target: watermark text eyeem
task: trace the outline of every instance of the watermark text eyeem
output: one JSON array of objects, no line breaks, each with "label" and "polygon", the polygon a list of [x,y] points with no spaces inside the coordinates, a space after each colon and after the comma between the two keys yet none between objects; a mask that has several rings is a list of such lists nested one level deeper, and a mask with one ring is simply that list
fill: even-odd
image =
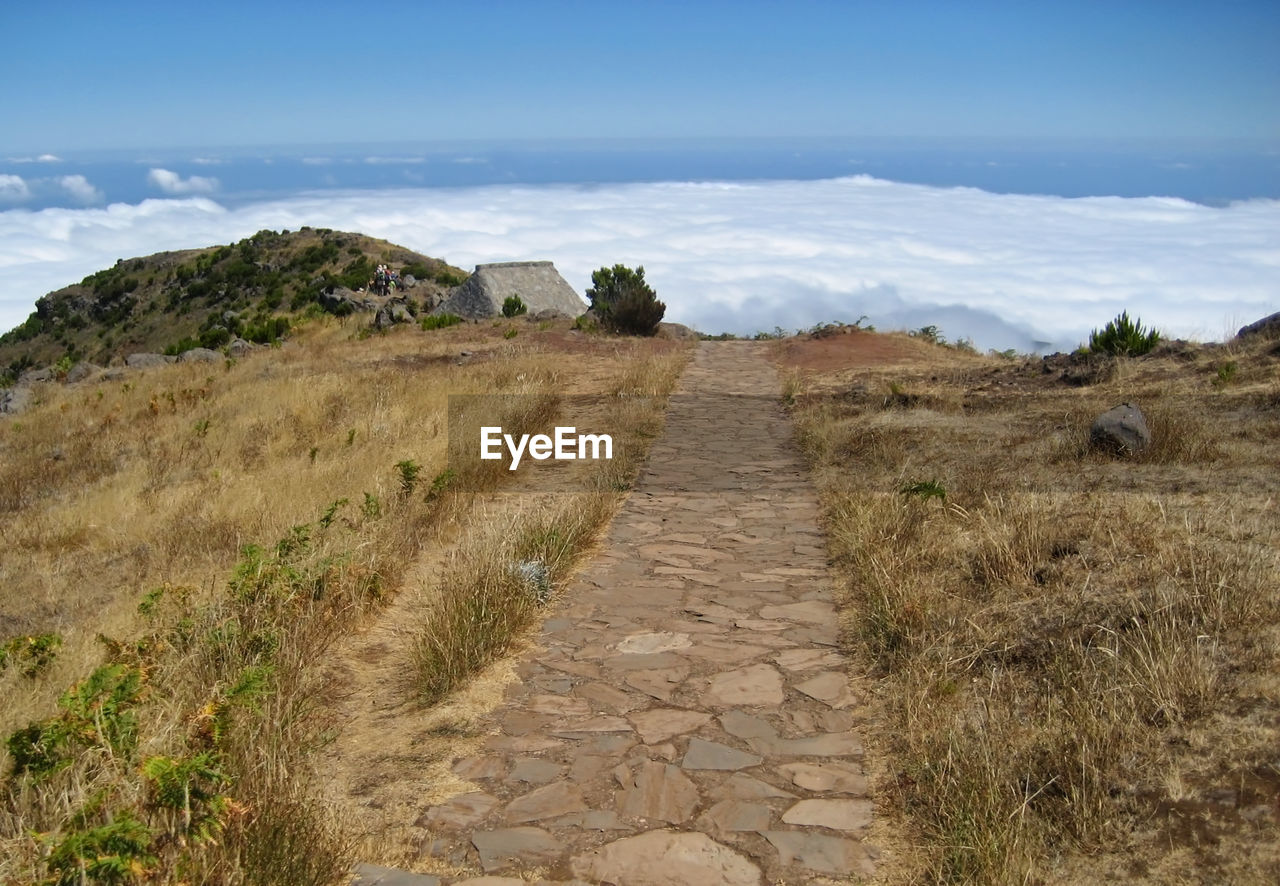
[{"label": "watermark text eyeem", "polygon": [[518,439],[510,434],[504,434],[501,426],[481,426],[480,431],[480,459],[485,460],[501,460],[504,456],[503,445],[510,456],[509,470],[515,471],[526,454],[534,460],[543,461],[551,458],[562,461],[581,459],[612,460],[613,442],[610,434],[577,434],[577,427],[556,427],[553,434],[520,435]]}]

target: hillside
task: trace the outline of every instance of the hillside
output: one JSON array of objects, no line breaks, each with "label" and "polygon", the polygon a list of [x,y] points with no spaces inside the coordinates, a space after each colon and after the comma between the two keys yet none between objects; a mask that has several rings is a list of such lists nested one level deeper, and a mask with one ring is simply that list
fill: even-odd
[{"label": "hillside", "polygon": [[0,386],[29,368],[88,361],[102,366],[136,351],[177,353],[198,346],[218,348],[238,337],[261,343],[273,341],[288,327],[288,318],[307,311],[339,313],[347,307],[321,296],[338,289],[358,290],[366,286],[378,264],[387,264],[408,277],[405,295],[411,310],[438,299],[448,289],[466,280],[467,273],[442,261],[365,235],[304,227],[294,232],[264,230],[235,244],[157,254],[125,260],[38,299],[35,310],[24,323],[0,337]]}]

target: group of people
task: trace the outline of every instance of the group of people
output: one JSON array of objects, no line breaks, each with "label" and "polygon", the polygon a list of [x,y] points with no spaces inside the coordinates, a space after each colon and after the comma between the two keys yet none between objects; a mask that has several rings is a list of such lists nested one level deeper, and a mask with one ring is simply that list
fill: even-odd
[{"label": "group of people", "polygon": [[401,287],[401,280],[399,272],[391,269],[386,265],[380,263],[376,269],[374,278],[370,286],[372,292],[385,296],[390,295],[393,290]]}]

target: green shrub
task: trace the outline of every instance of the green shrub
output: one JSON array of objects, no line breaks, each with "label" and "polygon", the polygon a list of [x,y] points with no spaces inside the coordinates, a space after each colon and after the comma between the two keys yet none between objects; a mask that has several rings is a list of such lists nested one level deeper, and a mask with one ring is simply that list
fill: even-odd
[{"label": "green shrub", "polygon": [[518,295],[513,294],[505,299],[502,308],[502,313],[504,317],[509,318],[526,314],[528,309],[527,306]]},{"label": "green shrub", "polygon": [[56,633],[16,637],[0,647],[0,669],[9,664],[19,667],[24,676],[35,677],[51,664],[62,644],[62,637]]},{"label": "green shrub", "polygon": [[619,263],[612,268],[603,267],[592,273],[593,287],[586,291],[593,311],[599,318],[603,326],[610,332],[648,336],[654,335],[665,312],[665,304],[657,299],[655,291],[645,282],[643,265],[633,270]]},{"label": "green shrub", "polygon": [[402,494],[406,495],[411,494],[416,484],[421,468],[421,466],[412,459],[409,459],[398,462],[395,466],[399,473]]},{"label": "green shrub", "polygon": [[1139,319],[1131,320],[1125,310],[1101,330],[1093,330],[1090,335],[1088,351],[1095,354],[1102,353],[1120,356],[1140,356],[1150,352],[1160,340],[1160,334],[1153,329],[1144,329]]},{"label": "green shrub", "polygon": [[420,320],[420,324],[423,330],[427,331],[444,328],[464,322],[462,317],[453,314],[445,313],[425,316]]}]

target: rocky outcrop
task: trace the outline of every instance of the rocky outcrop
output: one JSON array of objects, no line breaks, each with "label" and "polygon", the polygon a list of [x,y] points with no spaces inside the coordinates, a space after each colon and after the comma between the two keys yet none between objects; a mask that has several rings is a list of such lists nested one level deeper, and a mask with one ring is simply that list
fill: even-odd
[{"label": "rocky outcrop", "polygon": [[336,287],[319,295],[319,303],[326,311],[340,316],[360,312],[375,311],[378,307],[378,303],[371,296],[342,287]]},{"label": "rocky outcrop", "polygon": [[529,314],[552,312],[557,316],[576,317],[584,312],[587,306],[576,292],[557,271],[551,261],[497,263],[477,265],[474,273],[467,281],[454,289],[436,311],[440,313],[449,313],[471,319],[501,315],[504,300],[517,295],[525,305]]},{"label": "rocky outcrop", "polygon": [[192,363],[199,362],[206,363],[219,362],[224,359],[223,355],[217,351],[205,348],[193,348],[178,355],[177,362],[182,363]]},{"label": "rocky outcrop", "polygon": [[1238,339],[1254,336],[1260,336],[1266,338],[1280,338],[1280,312],[1276,312],[1253,323],[1242,327],[1237,334]]},{"label": "rocky outcrop", "polygon": [[22,412],[31,404],[33,396],[30,388],[22,385],[8,389],[0,390],[0,414],[16,414]]},{"label": "rocky outcrop", "polygon": [[1090,443],[1096,448],[1122,455],[1138,453],[1149,447],[1152,441],[1152,436],[1142,413],[1136,405],[1131,403],[1123,403],[1099,415],[1092,424],[1090,431]]},{"label": "rocky outcrop", "polygon": [[128,355],[125,359],[125,364],[130,368],[137,369],[165,365],[176,361],[176,357],[152,353],[135,353]]},{"label": "rocky outcrop", "polygon": [[67,374],[65,380],[68,384],[73,384],[85,380],[94,375],[103,368],[90,362],[81,362],[72,367]]},{"label": "rocky outcrop", "polygon": [[399,323],[410,323],[414,322],[414,317],[403,300],[392,300],[378,308],[373,321],[373,326],[378,329],[387,329]]}]

